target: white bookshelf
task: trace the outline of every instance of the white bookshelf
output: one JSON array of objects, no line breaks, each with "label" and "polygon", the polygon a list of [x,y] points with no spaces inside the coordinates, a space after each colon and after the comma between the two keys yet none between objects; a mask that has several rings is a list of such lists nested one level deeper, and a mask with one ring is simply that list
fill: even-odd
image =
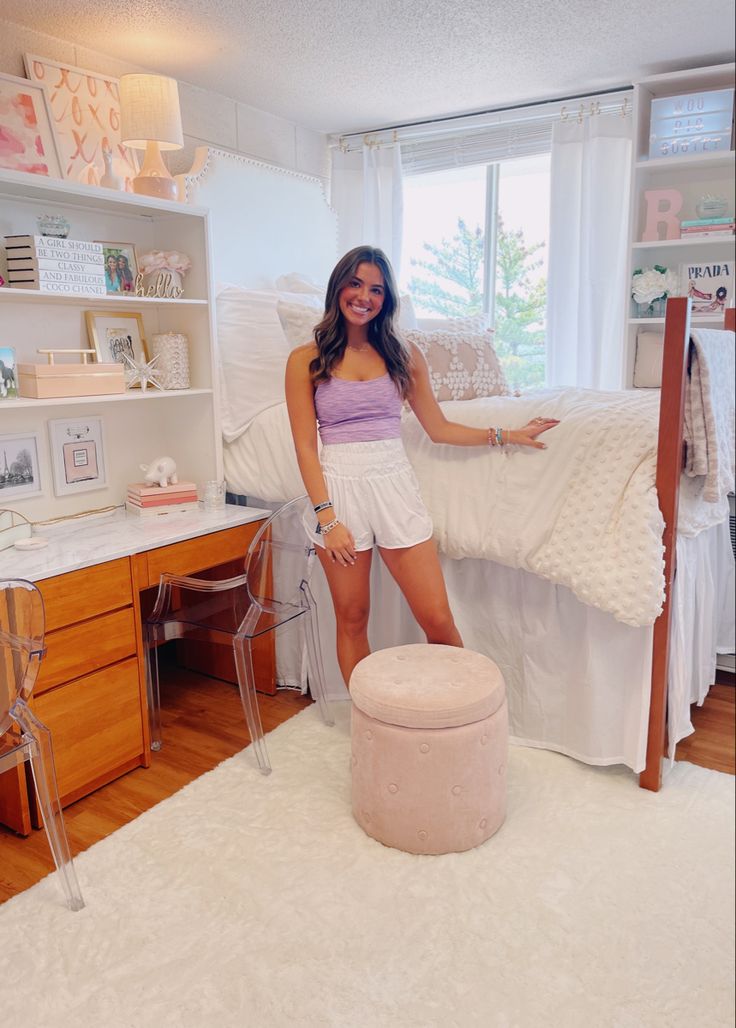
[{"label": "white bookshelf", "polygon": [[[37,232],[36,218],[42,214],[61,214],[71,223],[70,238],[133,243],[139,252],[151,249],[177,249],[189,255],[193,265],[184,279],[185,295],[177,299],[146,297],[58,297],[33,290],[0,288],[0,345],[15,349],[17,363],[44,363],[38,348],[87,348],[85,310],[135,311],[141,314],[150,354],[152,334],[171,330],[188,336],[191,389],[166,391],[131,389],[122,394],[39,400],[28,398],[0,399],[0,435],[37,434],[42,495],[5,498],[0,487],[0,507],[10,507],[37,521],[123,502],[127,483],[141,479],[140,465],[164,454],[175,457],[181,477],[199,482],[222,476],[222,455],[218,413],[218,385],[214,353],[215,337],[209,219],[207,209],[69,182],[0,170],[0,236]],[[106,480],[105,488],[61,497],[54,495],[47,422],[52,419],[91,416],[102,417]]]},{"label": "white bookshelf", "polygon": [[[653,76],[642,80],[634,85],[634,143],[632,161],[629,224],[629,261],[625,302],[626,334],[624,381],[626,386],[632,386],[637,334],[643,328],[662,329],[664,318],[639,318],[630,293],[631,276],[636,268],[658,265],[670,268],[679,273],[680,265],[686,262],[705,263],[711,261],[731,262],[734,258],[734,239],[727,237],[641,241],[646,215],[645,190],[673,187],[683,195],[683,206],[678,218],[696,218],[695,204],[705,193],[725,196],[729,203],[729,215],[736,210],[736,195],[733,151],[649,158],[650,113],[652,99],[699,91],[734,87],[734,64],[729,64]],[[694,315],[693,325],[719,325],[723,321],[719,315]]]}]

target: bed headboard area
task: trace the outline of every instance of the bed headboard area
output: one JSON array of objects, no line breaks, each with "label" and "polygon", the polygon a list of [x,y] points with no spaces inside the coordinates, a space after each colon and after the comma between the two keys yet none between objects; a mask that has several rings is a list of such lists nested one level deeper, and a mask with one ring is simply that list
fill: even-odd
[{"label": "bed headboard area", "polygon": [[247,157],[208,147],[199,147],[193,168],[185,178],[187,202],[210,208],[213,279],[216,284],[227,282],[254,288],[267,288],[281,275],[295,272],[325,283],[338,257],[337,216],[327,203],[323,182],[316,177],[266,164]]}]

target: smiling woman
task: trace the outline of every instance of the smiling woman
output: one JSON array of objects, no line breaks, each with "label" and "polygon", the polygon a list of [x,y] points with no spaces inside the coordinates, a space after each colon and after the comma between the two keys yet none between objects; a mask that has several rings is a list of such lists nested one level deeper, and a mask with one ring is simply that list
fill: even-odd
[{"label": "smiling woman", "polygon": [[[403,342],[393,329],[399,296],[391,267],[383,251],[363,245],[348,252],[334,268],[327,287],[324,316],[315,328],[313,340],[291,352],[286,368],[286,399],[300,472],[315,513],[304,527],[315,548],[328,582],[336,614],[338,660],[346,685],[356,664],[369,653],[367,625],[370,606],[369,579],[374,543],[430,643],[463,646],[450,609],[433,535],[433,527],[401,439],[401,409],[406,399],[432,442],[464,446],[505,446],[511,444],[545,449],[536,438],[558,422],[537,416],[521,429],[475,428],[446,420],[432,391],[427,363],[416,345]],[[323,448],[318,452],[318,427]]]}]

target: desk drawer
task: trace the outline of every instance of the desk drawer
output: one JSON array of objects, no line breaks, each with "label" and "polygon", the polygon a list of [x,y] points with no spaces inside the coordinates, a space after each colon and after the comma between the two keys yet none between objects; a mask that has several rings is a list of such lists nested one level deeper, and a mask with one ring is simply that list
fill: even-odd
[{"label": "desk drawer", "polygon": [[37,716],[51,731],[60,797],[63,804],[71,802],[138,764],[143,750],[142,718],[138,678],[138,663],[134,657],[124,662],[78,679],[64,686],[33,698],[32,705]]},{"label": "desk drawer", "polygon": [[179,575],[193,575],[198,572],[234,560],[244,561],[247,548],[263,522],[259,521],[173,544],[148,551],[144,555],[147,559],[146,581],[148,586],[157,586],[162,572],[166,572]]},{"label": "desk drawer", "polygon": [[38,695],[62,683],[97,670],[136,653],[136,642],[134,612],[132,606],[80,623],[45,634],[47,653],[42,663],[34,692]]},{"label": "desk drawer", "polygon": [[126,557],[40,581],[38,586],[44,598],[46,617],[46,632],[82,621],[114,609],[130,605],[133,601],[129,559]]}]

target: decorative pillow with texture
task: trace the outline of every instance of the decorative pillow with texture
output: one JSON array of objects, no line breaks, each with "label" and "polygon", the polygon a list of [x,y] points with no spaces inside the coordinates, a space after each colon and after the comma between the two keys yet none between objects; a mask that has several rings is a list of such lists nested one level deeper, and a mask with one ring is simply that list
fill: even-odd
[{"label": "decorative pillow with texture", "polygon": [[487,316],[482,314],[470,315],[462,317],[443,317],[420,318],[414,326],[407,325],[406,327],[417,327],[424,331],[455,333],[480,333],[489,330],[487,322]]},{"label": "decorative pillow with texture", "polygon": [[413,330],[404,333],[405,340],[418,346],[428,363],[432,389],[437,400],[463,400],[486,396],[511,395],[506,379],[492,344],[493,333],[487,330],[482,332],[431,332]]},{"label": "decorative pillow with texture", "polygon": [[637,388],[661,388],[664,336],[664,332],[648,331],[638,332],[637,338],[633,385]]}]

